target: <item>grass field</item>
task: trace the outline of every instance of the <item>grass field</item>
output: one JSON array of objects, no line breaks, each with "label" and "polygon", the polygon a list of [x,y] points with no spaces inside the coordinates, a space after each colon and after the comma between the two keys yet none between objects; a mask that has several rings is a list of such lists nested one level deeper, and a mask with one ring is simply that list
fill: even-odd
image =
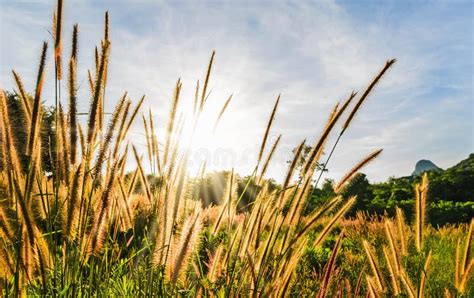
[{"label": "grass field", "polygon": [[[321,170],[318,166],[322,161],[323,151],[332,152],[351,125],[371,92],[396,61],[389,59],[364,91],[351,93],[344,102],[336,103],[319,138],[310,144],[312,148],[300,170],[296,171],[304,143],[299,144],[289,165],[284,182],[275,189],[269,187],[266,172],[280,139],[269,145],[273,121],[278,111],[279,96],[269,114],[268,126],[262,128],[262,137],[257,163],[250,179],[261,188],[246,212],[239,212],[238,205],[243,196],[237,194],[234,171],[228,177],[220,205],[202,208],[199,191],[190,191],[192,184],[205,176],[206,168],[204,163],[197,178],[191,179],[188,172],[189,144],[199,134],[182,134],[183,126],[195,127],[201,121],[210,121],[201,117],[206,106],[215,52],[211,56],[202,84],[196,86],[193,114],[184,121],[179,116],[183,83],[177,80],[164,135],[159,140],[151,114],[142,110],[144,97],[134,103],[125,92],[118,101],[110,118],[103,115],[110,47],[107,13],[103,39],[96,53],[95,68],[89,72],[90,103],[87,122],[81,125],[78,119],[76,69],[77,63],[78,25],[74,26],[70,39],[64,38],[62,23],[62,1],[58,1],[53,28],[53,46],[43,43],[35,90],[26,91],[20,76],[14,72],[17,93],[25,120],[23,130],[27,132],[26,144],[18,144],[6,92],[0,93],[1,162],[0,185],[0,292],[6,296],[44,295],[85,296],[289,296],[347,297],[358,296],[448,296],[472,297],[474,293],[472,243],[474,221],[469,225],[448,226],[438,229],[425,224],[429,182],[426,175],[416,187],[415,219],[409,224],[400,208],[394,218],[384,217],[370,218],[360,213],[353,219],[344,217],[358,198],[344,199],[338,195],[308,215],[303,214],[303,207]],[[43,118],[42,92],[46,62],[54,59],[56,88],[67,86],[67,94],[57,95],[54,113],[54,143],[40,137]],[[132,124],[141,120],[148,147],[141,153],[127,137]],[[363,159],[337,183],[335,190],[338,194],[355,174],[379,155],[380,149]],[[215,127],[225,115],[231,96],[216,116]],[[63,53],[61,45],[71,40],[72,53]],[[137,166],[131,173],[125,172],[127,162]],[[331,135],[339,136],[335,144],[327,144]],[[45,150],[50,158],[49,165],[44,161]]]}]

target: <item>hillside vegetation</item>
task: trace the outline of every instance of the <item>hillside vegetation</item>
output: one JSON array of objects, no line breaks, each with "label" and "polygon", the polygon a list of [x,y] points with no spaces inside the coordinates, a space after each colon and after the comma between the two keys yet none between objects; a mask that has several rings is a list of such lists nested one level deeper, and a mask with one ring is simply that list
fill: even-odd
[{"label": "hillside vegetation", "polygon": [[[474,216],[474,174],[474,154],[471,154],[468,158],[449,168],[444,171],[438,168],[426,172],[430,180],[429,197],[427,212],[430,223],[435,226],[451,223],[468,223]],[[349,215],[353,215],[358,211],[362,211],[369,215],[378,215],[388,214],[394,217],[396,206],[402,208],[409,220],[413,220],[413,209],[415,189],[415,185],[421,181],[421,175],[415,175],[397,178],[390,178],[385,182],[371,184],[363,173],[358,173],[342,192],[345,197],[355,196],[359,198]],[[320,189],[316,190],[308,203],[307,212],[320,205],[330,197],[334,195],[333,181],[325,181]]]}]

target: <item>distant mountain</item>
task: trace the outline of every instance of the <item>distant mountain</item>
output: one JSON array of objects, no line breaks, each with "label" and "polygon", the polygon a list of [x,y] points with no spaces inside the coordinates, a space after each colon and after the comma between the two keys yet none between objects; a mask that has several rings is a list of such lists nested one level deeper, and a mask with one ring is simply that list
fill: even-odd
[{"label": "distant mountain", "polygon": [[416,164],[414,172],[413,171],[412,176],[418,176],[425,172],[430,171],[438,172],[442,172],[442,169],[437,166],[432,162],[430,160],[426,160],[422,159],[424,160],[419,160]]}]

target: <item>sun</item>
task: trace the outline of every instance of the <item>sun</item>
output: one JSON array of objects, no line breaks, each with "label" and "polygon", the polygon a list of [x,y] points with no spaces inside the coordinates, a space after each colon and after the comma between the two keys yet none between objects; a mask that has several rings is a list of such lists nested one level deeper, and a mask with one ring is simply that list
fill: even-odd
[{"label": "sun", "polygon": [[[217,102],[208,105],[204,108],[200,115],[196,116],[193,112],[187,114],[183,124],[183,128],[180,137],[180,146],[183,151],[188,154],[188,167],[190,171],[197,170],[205,164],[209,167],[214,167],[219,168],[223,166],[220,162],[222,151],[229,151],[229,148],[232,147],[232,130],[225,133],[218,128],[217,118],[219,114],[219,107]],[[224,121],[231,121],[232,114],[228,113]]]}]

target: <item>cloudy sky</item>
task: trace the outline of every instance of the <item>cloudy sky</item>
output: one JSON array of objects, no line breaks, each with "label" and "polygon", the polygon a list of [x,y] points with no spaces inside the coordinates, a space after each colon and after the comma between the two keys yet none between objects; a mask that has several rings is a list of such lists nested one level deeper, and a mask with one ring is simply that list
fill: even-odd
[{"label": "cloudy sky", "polygon": [[[106,109],[110,110],[125,89],[136,102],[142,94],[147,94],[146,109],[151,108],[155,120],[161,128],[165,125],[174,84],[179,77],[183,82],[182,110],[186,111],[192,103],[196,80],[203,79],[211,51],[216,50],[215,66],[212,73],[208,111],[204,116],[213,124],[218,111],[229,95],[233,93],[233,99],[215,135],[203,133],[202,142],[196,142],[193,159],[197,160],[203,155],[209,155],[211,168],[234,167],[242,174],[249,173],[254,166],[260,140],[276,97],[281,93],[281,101],[270,140],[282,133],[282,141],[268,175],[280,180],[284,174],[291,151],[303,138],[312,143],[317,139],[334,104],[346,98],[352,90],[363,91],[388,58],[397,58],[397,62],[370,97],[343,138],[329,167],[328,177],[338,178],[367,154],[378,148],[384,148],[382,155],[364,170],[372,181],[381,181],[390,176],[410,175],[418,159],[429,159],[441,167],[448,167],[474,152],[473,48],[473,5],[471,1],[337,1],[316,1],[65,1],[64,39],[70,40],[73,23],[79,22],[79,79],[80,110],[86,113],[89,98],[86,73],[93,64],[93,47],[101,42],[103,23],[103,12],[108,9],[110,13],[112,47]],[[33,90],[42,40],[52,43],[50,33],[54,1],[18,1],[0,0],[0,86],[8,90],[13,89],[12,68],[21,74],[28,89]],[[53,65],[50,52],[44,98],[47,104],[53,104]],[[144,146],[141,124],[137,122],[130,137],[137,145]],[[68,56],[70,47],[66,44],[64,49]]]}]

